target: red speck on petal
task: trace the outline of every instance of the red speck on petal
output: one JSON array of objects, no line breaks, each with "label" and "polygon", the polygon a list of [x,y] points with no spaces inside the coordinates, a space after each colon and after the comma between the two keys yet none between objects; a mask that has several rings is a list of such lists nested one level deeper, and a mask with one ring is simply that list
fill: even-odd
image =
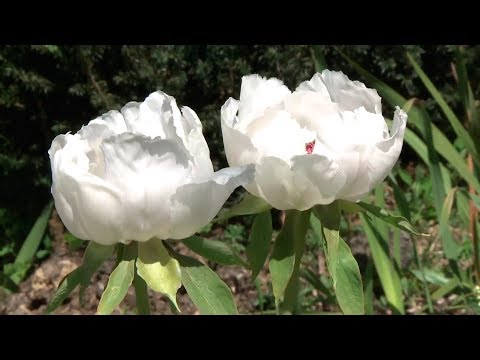
[{"label": "red speck on petal", "polygon": [[305,144],[305,149],[307,153],[308,154],[312,154],[315,146],[315,140],[312,140],[314,141]]}]

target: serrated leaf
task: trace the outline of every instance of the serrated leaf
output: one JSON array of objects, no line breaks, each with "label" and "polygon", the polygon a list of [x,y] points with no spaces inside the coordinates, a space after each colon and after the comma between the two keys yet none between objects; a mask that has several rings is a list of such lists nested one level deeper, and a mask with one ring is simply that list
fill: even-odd
[{"label": "serrated leaf", "polygon": [[192,236],[181,241],[191,250],[199,255],[204,257],[207,259],[222,265],[239,265],[249,267],[234,250],[227,244],[221,241],[196,236]]},{"label": "serrated leaf", "polygon": [[176,253],[174,255],[180,264],[182,282],[193,303],[197,306],[201,314],[208,315],[234,315],[238,314],[234,298],[229,288],[218,276],[215,272],[200,262],[192,258]]},{"label": "serrated leaf", "polygon": [[178,311],[180,311],[176,301],[176,294],[181,285],[181,273],[180,266],[177,260],[172,258],[164,246],[162,241],[158,239],[152,239],[152,240],[138,243],[138,258],[136,263],[138,275],[142,277],[150,288],[167,296],[176,306]]},{"label": "serrated leaf", "polygon": [[249,237],[249,243],[246,249],[246,254],[249,261],[252,272],[252,282],[256,278],[263,267],[270,251],[270,245],[272,238],[272,220],[270,211],[269,210],[257,215],[254,220]]}]

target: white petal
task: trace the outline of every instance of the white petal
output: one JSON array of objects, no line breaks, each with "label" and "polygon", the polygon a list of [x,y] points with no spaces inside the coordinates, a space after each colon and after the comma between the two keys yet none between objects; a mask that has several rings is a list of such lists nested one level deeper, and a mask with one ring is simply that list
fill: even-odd
[{"label": "white petal", "polygon": [[289,163],[290,160],[293,156],[306,154],[305,144],[316,139],[316,133],[308,130],[300,126],[298,122],[286,111],[273,109],[269,109],[265,111],[264,115],[258,118],[249,125],[245,132],[257,150],[260,156],[272,156],[280,158]]},{"label": "white petal", "polygon": [[372,189],[386,178],[396,163],[400,155],[403,144],[404,135],[408,116],[404,111],[397,106],[394,115],[393,124],[390,132],[390,136],[384,140],[379,142],[374,146],[371,154],[368,158],[368,174],[370,181],[370,189]]},{"label": "white petal", "polygon": [[[92,124],[105,125],[110,129],[113,134],[120,134],[127,131],[127,126],[124,118],[120,112],[116,110],[112,110],[93,120],[88,125]],[[82,128],[79,133],[84,129]]]},{"label": "white petal", "polygon": [[167,137],[169,131],[167,123],[169,122],[171,118],[180,114],[179,110],[174,99],[170,96],[160,91],[158,91],[149,95],[143,103],[131,102],[124,106],[121,111],[125,119],[127,126],[129,132],[137,132],[153,138],[159,136],[163,138]]},{"label": "white petal", "polygon": [[358,199],[371,190],[369,177],[366,164],[368,163],[372,147],[365,145],[357,145],[350,149],[350,150],[338,153],[335,159],[337,163],[341,166],[342,171],[346,174],[346,181],[345,183],[337,195],[337,198],[341,199],[350,200],[353,198]]},{"label": "white petal", "polygon": [[122,221],[122,241],[129,239],[140,241],[146,241],[155,236],[164,239],[168,237],[170,226],[170,199],[178,187],[190,181],[191,173],[190,164],[186,152],[175,142],[170,140],[154,139],[138,134],[124,133],[124,134],[106,139],[101,146],[105,156],[105,179],[123,190],[122,205],[124,209],[124,215]]},{"label": "white petal", "polygon": [[328,103],[332,102],[330,95],[327,88],[324,83],[319,73],[317,73],[310,79],[312,80],[302,82],[296,89],[295,92],[305,91],[318,93],[316,94],[321,97],[324,102]]},{"label": "white petal", "polygon": [[315,92],[309,92],[302,91],[295,92],[285,98],[285,110],[289,112],[294,119],[302,126],[316,133],[319,139],[325,144],[336,144],[339,140],[339,134],[342,124],[341,111],[338,104],[326,101],[322,94]]},{"label": "white petal", "polygon": [[358,145],[371,145],[381,141],[388,137],[388,127],[382,115],[369,112],[364,108],[362,107],[352,112],[348,111],[341,113],[341,117],[342,121],[339,127],[339,132],[337,136],[341,141],[336,143],[335,147],[339,152],[346,151]]},{"label": "white petal", "polygon": [[221,125],[226,156],[230,166],[241,166],[253,163],[255,163],[257,156],[257,152],[254,146],[248,137],[238,130],[234,128],[239,102],[231,98],[221,107]]},{"label": "white petal", "polygon": [[186,136],[184,140],[184,143],[187,149],[194,158],[195,166],[192,170],[192,177],[206,179],[214,172],[212,163],[210,158],[210,154],[208,146],[202,132],[202,125],[196,113],[190,108],[186,106],[182,108],[182,115],[181,117],[182,127]]},{"label": "white petal", "polygon": [[347,176],[337,161],[334,161],[326,156],[314,154],[294,157],[293,160],[292,170],[295,174],[295,178],[297,186],[302,193],[304,202],[303,209],[307,209],[317,204],[325,205],[331,203],[338,197],[338,193],[347,180]]},{"label": "white petal", "polygon": [[281,103],[286,95],[290,94],[290,90],[283,84],[283,82],[275,78],[268,79],[255,74],[254,75],[244,76],[242,80],[238,118],[239,120],[236,126],[239,130],[245,129],[248,124],[256,118],[262,115],[265,110],[269,107],[281,104]]},{"label": "white petal", "polygon": [[178,188],[176,194],[171,198],[172,206],[172,226],[170,238],[175,239],[182,239],[192,235],[196,232],[203,226],[209,223],[216,215],[236,187],[247,184],[253,180],[254,166],[250,166],[226,168],[214,173],[209,181],[198,183],[191,183]]},{"label": "white petal", "polygon": [[[325,70],[321,73],[320,77],[329,92],[331,100],[339,104],[340,108],[344,111],[352,111],[363,106],[367,111],[378,114],[382,114],[381,105],[381,99],[376,90],[368,88],[362,83],[358,81],[352,81],[345,75],[341,72]],[[314,77],[320,75],[316,74]]]},{"label": "white petal", "polygon": [[112,244],[118,242],[119,236],[119,225],[118,221],[121,202],[118,189],[100,178],[89,173],[89,161],[85,153],[85,147],[89,145],[77,135],[59,135],[53,142],[49,152],[52,166],[52,172],[53,180],[52,193],[57,211],[68,230],[76,236],[82,239],[95,241],[101,244]]},{"label": "white petal", "polygon": [[316,204],[327,204],[334,201],[336,193],[341,187],[345,181],[345,177],[336,164],[324,156],[314,155],[304,155],[293,158],[294,166],[293,170],[286,162],[278,158],[272,157],[264,157],[256,167],[255,181],[261,192],[261,197],[274,207],[283,210],[292,209],[305,210]]}]

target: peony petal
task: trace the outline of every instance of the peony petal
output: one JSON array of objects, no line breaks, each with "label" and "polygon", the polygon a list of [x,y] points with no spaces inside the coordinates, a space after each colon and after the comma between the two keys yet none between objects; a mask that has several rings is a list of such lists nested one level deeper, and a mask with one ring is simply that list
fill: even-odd
[{"label": "peony petal", "polygon": [[337,161],[334,161],[326,156],[314,154],[308,155],[297,156],[292,159],[292,170],[295,175],[295,181],[300,192],[301,192],[304,203],[300,210],[305,210],[317,204],[329,204],[335,200],[339,191],[344,185],[347,179],[347,175]]},{"label": "peony petal", "polygon": [[262,115],[267,108],[281,103],[286,96],[292,92],[283,84],[283,82],[275,78],[268,79],[255,74],[254,75],[244,76],[242,80],[240,95],[240,102],[238,114],[238,123],[233,125],[242,132],[253,120]]},{"label": "peony petal", "polygon": [[348,144],[355,146],[360,144],[367,145],[371,145],[381,141],[388,137],[388,127],[382,115],[369,112],[363,107],[362,107],[352,111],[346,111],[341,114],[342,120],[342,127],[340,130],[343,135],[343,143],[347,145],[342,148],[349,148]]},{"label": "peony petal", "polygon": [[60,135],[55,138],[49,151],[52,167],[53,184],[52,191],[57,211],[68,230],[81,239],[92,240],[102,244],[112,244],[117,242],[120,235],[118,229],[119,210],[121,203],[118,189],[105,181],[89,172],[89,160],[85,153],[86,142],[81,140],[79,135]]},{"label": "peony petal", "polygon": [[295,92],[299,92],[303,91],[314,92],[319,96],[320,96],[323,101],[327,103],[331,103],[332,101],[330,94],[321,77],[319,73],[317,73],[310,79],[312,80],[302,82],[296,89]]},{"label": "peony petal", "polygon": [[249,138],[234,127],[236,116],[238,110],[239,102],[233,98],[229,98],[221,109],[221,125],[226,156],[230,166],[241,166],[256,162],[257,157],[257,151]]},{"label": "peony petal", "polygon": [[342,124],[341,111],[337,104],[327,101],[321,93],[301,91],[295,92],[285,98],[285,110],[290,113],[293,118],[302,126],[316,133],[319,139],[325,144],[336,144],[340,140],[339,135]]},{"label": "peony petal", "polygon": [[[256,165],[255,174],[255,182],[259,188],[260,196],[275,208],[282,210],[297,208],[299,204],[303,205],[303,201],[295,185],[294,179],[294,175],[291,170],[289,165],[282,159],[274,157],[266,157],[261,159],[259,164]],[[250,191],[249,187],[247,185],[246,189]]]},{"label": "peony petal", "polygon": [[217,214],[225,202],[234,190],[239,186],[248,184],[253,180],[254,174],[254,165],[249,166],[225,168],[212,174],[211,179],[205,182],[187,184],[178,188],[171,200],[172,206],[171,219],[172,217],[172,227],[170,238],[175,239],[182,239],[192,235],[196,232],[203,226],[209,223]]},{"label": "peony petal", "polygon": [[391,135],[384,140],[377,143],[373,148],[371,153],[368,158],[368,174],[370,181],[370,190],[373,188],[385,179],[396,163],[400,155],[403,144],[404,135],[408,116],[405,112],[397,106],[394,115],[393,124],[390,131]]},{"label": "peony petal", "polygon": [[370,182],[366,165],[368,163],[371,152],[371,146],[363,145],[356,145],[351,150],[338,153],[335,159],[337,163],[341,166],[342,171],[346,174],[346,182],[338,193],[336,198],[350,200],[353,198],[357,199],[370,191]]},{"label": "peony petal", "polygon": [[[94,124],[107,126],[113,134],[120,134],[127,131],[127,126],[124,118],[120,112],[116,110],[112,110],[95,119],[90,121],[89,125]],[[84,129],[82,128],[79,133]]]},{"label": "peony petal", "polygon": [[368,111],[372,113],[382,114],[381,99],[376,90],[368,88],[362,83],[358,81],[352,81],[342,72],[324,70],[321,75],[317,74],[314,76],[319,76],[325,85],[330,95],[332,101],[339,104],[340,108],[344,111],[352,111],[363,106]]},{"label": "peony petal", "polygon": [[202,125],[196,113],[190,108],[185,106],[182,109],[181,123],[186,137],[184,142],[187,149],[193,157],[196,166],[192,170],[192,177],[205,180],[209,178],[214,171],[212,163],[210,158],[210,154],[208,146],[202,132]]},{"label": "peony petal", "polygon": [[173,124],[169,126],[168,123],[173,117],[178,117],[180,113],[174,98],[160,91],[158,91],[149,95],[143,103],[131,102],[125,105],[121,111],[125,119],[127,126],[129,132],[136,132],[152,138],[160,136],[165,139],[168,135],[169,129]]},{"label": "peony petal", "polygon": [[57,174],[57,181],[52,188],[52,194],[54,198],[57,212],[68,230],[73,234],[81,239],[94,241],[100,244],[107,245],[116,243],[122,241],[121,230],[121,221],[122,217],[121,204],[121,193],[114,187],[95,176],[88,173],[83,176],[76,174],[72,176],[68,171],[64,171]]},{"label": "peony petal", "polygon": [[153,139],[139,134],[126,133],[106,139],[101,146],[105,156],[105,179],[123,190],[122,204],[124,208],[124,216],[122,223],[123,232],[120,242],[131,238],[140,241],[146,241],[155,235],[166,240],[170,227],[170,198],[176,192],[177,187],[189,182],[191,177],[191,164],[184,149],[175,142],[158,138]]},{"label": "peony petal", "polygon": [[285,110],[267,109],[262,117],[259,117],[246,128],[245,133],[248,136],[258,152],[259,156],[271,156],[280,158],[289,163],[292,156],[306,154],[306,144],[316,139],[316,133],[301,127],[297,121]]}]

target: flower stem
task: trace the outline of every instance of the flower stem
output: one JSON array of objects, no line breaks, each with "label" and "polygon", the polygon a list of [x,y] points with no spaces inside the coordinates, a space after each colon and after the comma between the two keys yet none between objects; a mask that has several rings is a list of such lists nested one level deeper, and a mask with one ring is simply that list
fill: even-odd
[{"label": "flower stem", "polygon": [[133,284],[135,289],[136,301],[137,310],[139,315],[150,315],[150,307],[148,298],[148,294],[146,282],[137,274],[137,270],[135,265],[135,271]]}]

